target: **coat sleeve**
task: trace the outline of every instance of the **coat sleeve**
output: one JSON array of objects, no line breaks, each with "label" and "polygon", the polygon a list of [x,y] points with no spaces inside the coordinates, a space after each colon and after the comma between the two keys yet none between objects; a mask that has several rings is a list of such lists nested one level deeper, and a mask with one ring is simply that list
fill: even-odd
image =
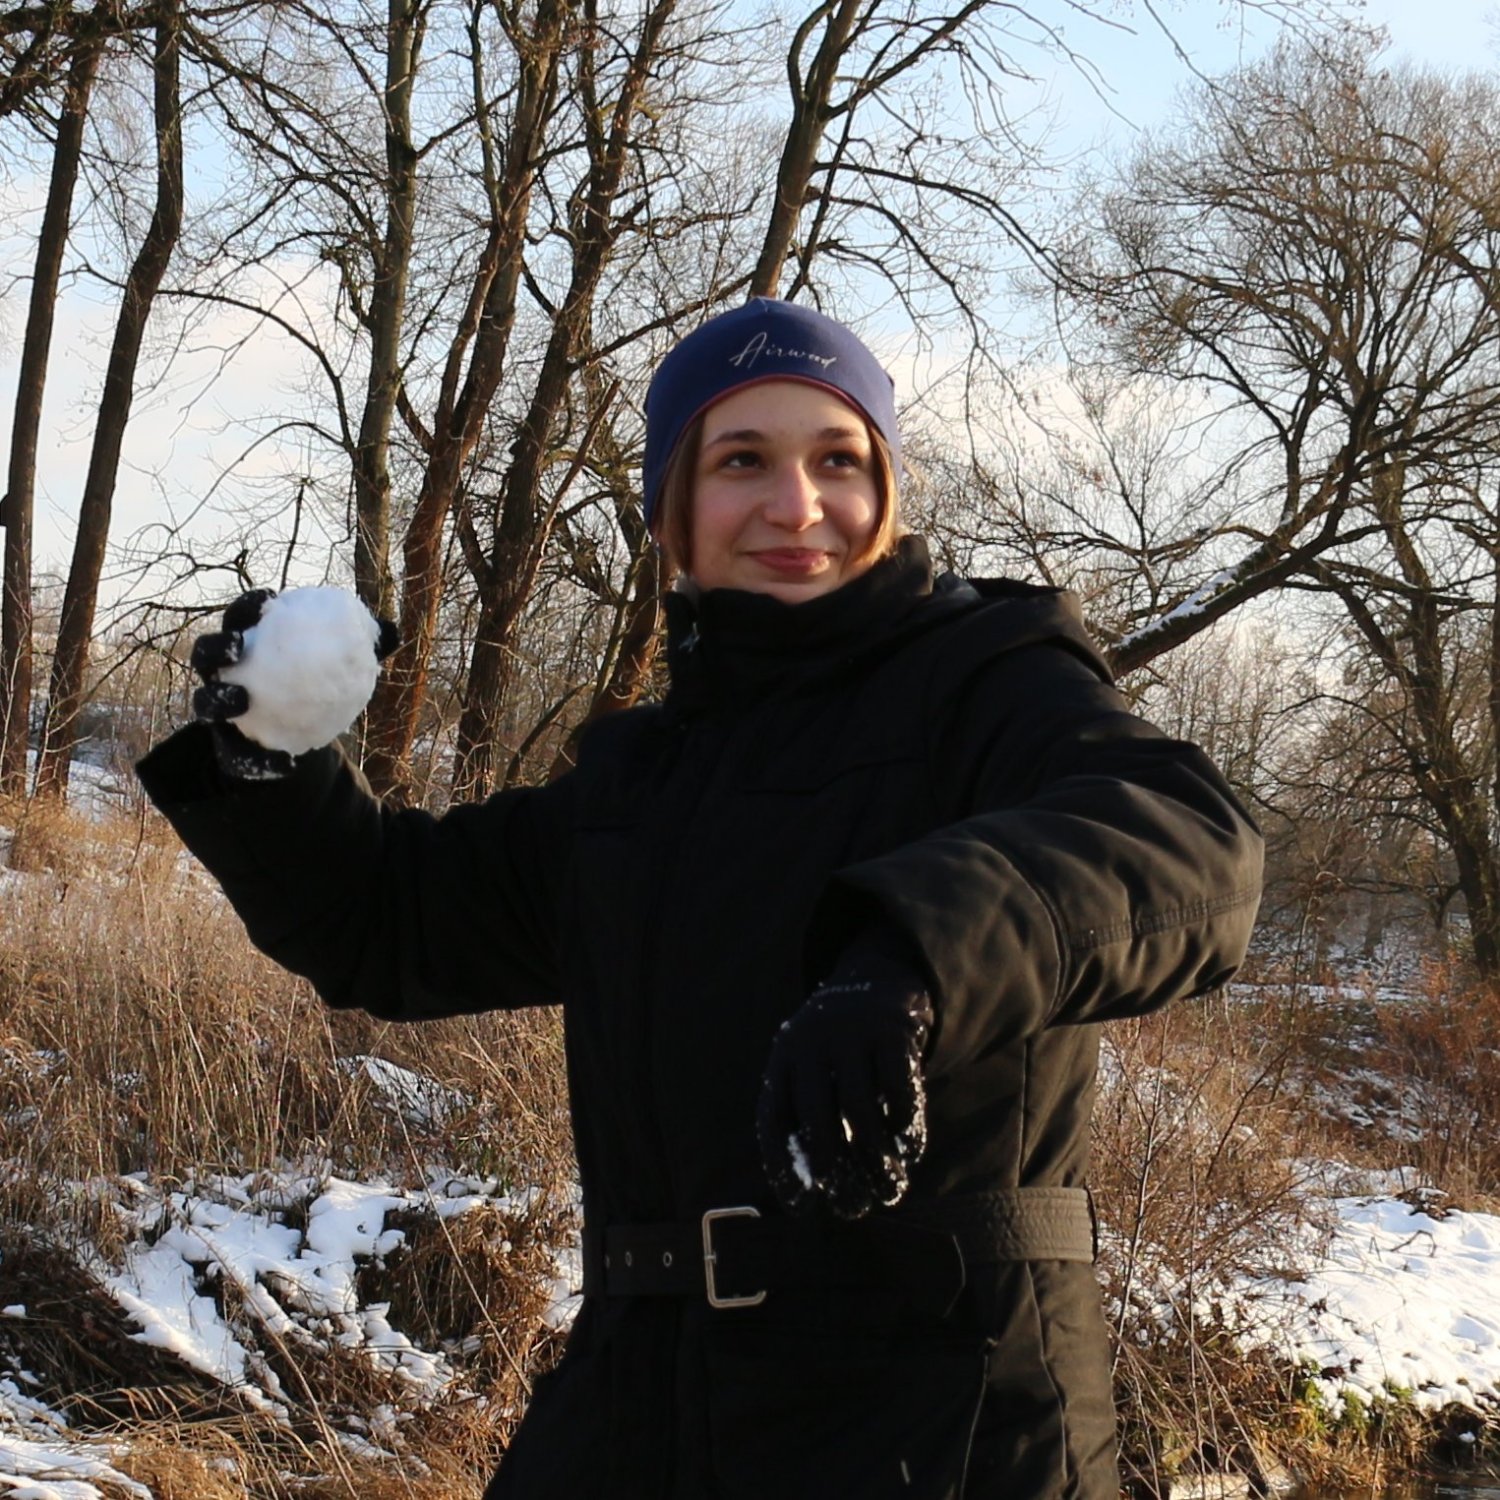
[{"label": "coat sleeve", "polygon": [[510,790],[436,818],[421,810],[384,807],[337,746],[301,756],[291,777],[265,782],[227,782],[217,773],[207,726],[192,724],[157,746],[136,766],[147,793],[220,884],[256,946],[287,968],[310,979],[324,1000],[336,1007],[360,1007],[388,1019],[413,1019],[558,1001],[558,892],[565,841],[566,778],[548,787]]},{"label": "coat sleeve", "polygon": [[810,927],[809,958],[816,964],[874,932],[887,947],[904,948],[927,970],[938,1018],[927,1067],[935,1075],[1050,1025],[1099,1021],[1139,1013],[1225,983],[1244,957],[1259,898],[1263,842],[1252,820],[1205,754],[1132,715],[1082,634],[993,653],[955,688],[951,675],[927,709],[934,731],[930,756],[940,826],[921,838],[835,873]]}]

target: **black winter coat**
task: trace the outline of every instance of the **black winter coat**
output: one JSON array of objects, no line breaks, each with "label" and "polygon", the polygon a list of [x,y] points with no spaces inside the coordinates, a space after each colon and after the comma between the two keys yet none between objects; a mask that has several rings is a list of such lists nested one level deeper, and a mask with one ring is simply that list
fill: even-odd
[{"label": "black winter coat", "polygon": [[[994,1188],[1085,1183],[1099,1023],[1219,986],[1242,959],[1259,893],[1261,844],[1252,823],[1204,754],[1130,715],[1064,593],[932,577],[924,545],[909,538],[897,554],[833,593],[795,607],[733,590],[671,600],[669,698],[599,724],[573,772],[548,787],[512,790],[440,817],[381,808],[337,750],[310,753],[284,782],[223,786],[201,725],[181,730],[140,763],[147,790],[224,887],[259,947],[312,981],[329,1002],[400,1019],[563,1002],[577,1154],[590,1233],[618,1223],[697,1222],[707,1208],[748,1204],[774,1215],[753,1135],[756,1097],[773,1032],[852,941],[891,935],[926,968],[937,1018],[926,1066],[931,1140],[911,1187],[917,1203]],[[1113,1500],[1117,1486],[1105,1331],[1091,1266],[1065,1260],[973,1265],[959,1300],[944,1312],[890,1287],[786,1289],[753,1308],[713,1309],[700,1297],[587,1296],[560,1366],[540,1387],[488,1494],[513,1500],[1039,1500]]]}]

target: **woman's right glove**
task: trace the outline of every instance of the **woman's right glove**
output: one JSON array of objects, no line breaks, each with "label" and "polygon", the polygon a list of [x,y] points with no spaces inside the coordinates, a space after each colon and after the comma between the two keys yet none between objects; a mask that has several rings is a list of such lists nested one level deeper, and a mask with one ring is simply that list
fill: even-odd
[{"label": "woman's right glove", "polygon": [[393,622],[375,619],[356,595],[338,588],[304,588],[279,595],[265,588],[241,594],[224,612],[221,631],[199,636],[192,648],[190,662],[204,682],[193,697],[195,717],[210,724],[220,767],[227,776],[243,780],[267,780],[289,775],[297,755],[332,742],[358,718],[374,689],[379,663],[395,649],[400,638]]},{"label": "woman's right glove", "polygon": [[925,981],[911,968],[874,950],[852,951],[780,1029],[773,1044],[757,1111],[757,1134],[766,1174],[779,1201],[790,1212],[804,1212],[820,1204],[846,1220],[861,1217],[879,1205],[893,1205],[903,1196],[926,1143],[925,1095],[920,1062],[934,1016]]}]

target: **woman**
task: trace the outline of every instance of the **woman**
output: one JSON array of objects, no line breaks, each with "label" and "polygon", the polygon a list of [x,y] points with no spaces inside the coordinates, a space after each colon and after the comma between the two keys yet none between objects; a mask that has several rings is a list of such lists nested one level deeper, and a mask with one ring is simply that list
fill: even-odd
[{"label": "woman", "polygon": [[1204,755],[1128,714],[1068,595],[1023,584],[934,579],[925,548],[896,519],[899,442],[890,380],[852,333],[809,309],[760,299],[704,324],[665,359],[648,394],[644,497],[649,524],[685,582],[668,600],[668,697],[598,724],[569,776],[432,817],[381,808],[336,747],[275,761],[226,719],[247,705],[215,670],[236,653],[233,632],[201,642],[202,718],[155,749],[139,767],[150,794],[219,879],[260,947],[314,982],[328,1002],[402,1019],[562,1001],[585,1224],[586,1298],[559,1369],[542,1382],[488,1495],[533,1500],[754,1500],[1112,1497],[1117,1493],[1107,1358],[1085,1185],[1098,1023],[1222,985],[1242,958],[1258,896],[1261,844],[1251,822]]}]

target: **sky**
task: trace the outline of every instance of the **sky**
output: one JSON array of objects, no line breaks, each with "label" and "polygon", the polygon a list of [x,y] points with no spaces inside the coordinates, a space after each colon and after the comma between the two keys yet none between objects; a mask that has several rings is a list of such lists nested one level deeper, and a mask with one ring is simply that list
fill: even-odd
[{"label": "sky", "polygon": [[[1093,147],[1124,148],[1137,131],[1164,122],[1178,86],[1190,76],[1162,24],[1197,70],[1213,74],[1260,55],[1275,35],[1275,27],[1252,7],[1216,0],[1114,0],[1113,26],[1079,13],[1065,23],[1064,40],[1097,69],[1097,78],[1065,68],[1011,88],[1018,107],[1039,109],[1054,119],[1053,152],[1063,158],[1080,156]],[[204,334],[196,361],[176,367],[172,383],[140,396],[128,435],[116,503],[115,538],[124,538],[167,513],[182,516],[212,490],[214,477],[245,445],[239,417],[266,407],[295,358],[269,338],[254,338],[239,351],[208,399],[189,404],[217,370],[220,347],[247,330],[223,327]],[[36,528],[38,566],[65,569],[89,452],[92,412],[115,317],[114,295],[79,283],[60,306],[44,420]],[[1391,36],[1390,56],[1442,67],[1500,68],[1496,0],[1366,0],[1357,12],[1365,21],[1387,27]],[[0,180],[0,420],[9,420],[24,320],[31,242],[42,183],[13,172]],[[269,446],[258,450],[241,469],[288,490],[296,457]],[[206,521],[208,531],[223,530],[229,520],[223,515]],[[274,404],[284,411],[292,398],[280,396]]]},{"label": "sky", "polygon": [[[1101,79],[1097,93],[1082,77],[1060,74],[1054,85],[1064,106],[1061,122],[1068,137],[1083,145],[1093,141],[1114,145],[1164,120],[1177,87],[1187,76],[1185,63],[1174,55],[1174,40],[1197,71],[1212,75],[1255,60],[1268,49],[1278,30],[1262,11],[1226,0],[1160,0],[1154,7],[1161,26],[1138,3],[1117,27],[1089,23],[1081,16],[1068,33],[1071,44],[1097,64]],[[1500,7],[1495,0],[1365,0],[1344,10],[1365,24],[1383,27],[1390,35],[1389,57],[1437,67],[1492,70],[1500,65]]]}]

